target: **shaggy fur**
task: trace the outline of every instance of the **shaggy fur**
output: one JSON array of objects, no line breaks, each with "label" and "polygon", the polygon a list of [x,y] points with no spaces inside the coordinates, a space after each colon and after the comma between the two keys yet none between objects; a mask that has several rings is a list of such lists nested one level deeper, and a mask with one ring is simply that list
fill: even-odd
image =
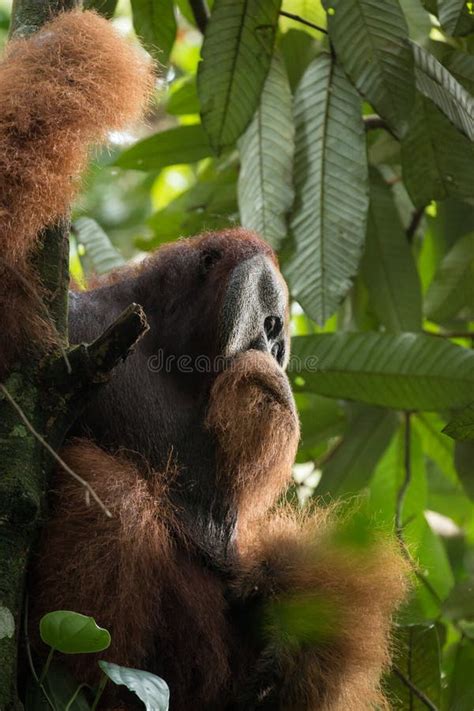
[{"label": "shaggy fur", "polygon": [[[380,688],[380,675],[389,662],[390,616],[405,594],[405,565],[393,544],[382,539],[361,550],[338,541],[335,515],[320,507],[303,516],[287,508],[274,510],[268,508],[288,484],[299,430],[291,396],[284,374],[267,355],[250,352],[237,356],[234,365],[217,377],[211,393],[207,426],[216,433],[219,444],[218,498],[229,495],[238,501],[239,518],[235,547],[221,571],[204,565],[182,511],[171,503],[171,492],[180,474],[171,463],[166,472],[145,474],[120,455],[113,457],[86,440],[71,443],[64,454],[72,468],[91,483],[115,517],[107,520],[96,506],[89,505],[77,483],[58,471],[52,520],[47,525],[34,574],[33,627],[43,612],[58,608],[73,609],[92,615],[112,632],[113,646],[100,656],[114,662],[151,670],[163,676],[170,685],[173,711],[187,711],[191,699],[196,710],[273,708],[285,711],[334,711],[389,708]],[[94,658],[86,655],[67,659],[80,680],[97,678]],[[110,695],[105,708],[117,708]],[[323,619],[322,627],[311,627],[314,620]],[[303,614],[304,630],[297,624]]]},{"label": "shaggy fur", "polygon": [[78,178],[85,166],[90,146],[104,140],[108,130],[122,128],[140,116],[153,84],[151,66],[138,51],[118,35],[108,22],[95,13],[74,11],[61,14],[28,39],[15,39],[9,43],[0,70],[0,297],[2,326],[9,335],[8,344],[4,340],[0,357],[0,377],[20,350],[32,341],[46,345],[54,338],[51,325],[44,321],[44,310],[39,303],[42,297],[29,265],[29,257],[41,230],[66,214],[78,187]]}]

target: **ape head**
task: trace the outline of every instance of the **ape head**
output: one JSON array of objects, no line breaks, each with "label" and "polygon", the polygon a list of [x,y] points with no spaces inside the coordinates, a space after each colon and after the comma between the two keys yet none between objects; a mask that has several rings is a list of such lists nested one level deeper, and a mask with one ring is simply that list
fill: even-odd
[{"label": "ape head", "polygon": [[170,494],[192,524],[194,537],[204,540],[213,531],[210,550],[217,552],[216,536],[225,546],[234,535],[238,521],[242,531],[249,516],[253,518],[271,506],[288,481],[298,439],[298,425],[292,394],[284,371],[289,355],[288,316],[288,293],[271,248],[253,232],[238,229],[203,235],[168,245],[137,266],[116,273],[90,292],[73,294],[71,309],[71,341],[91,340],[133,300],[143,306],[151,329],[110,381],[94,398],[79,427],[110,451],[123,450],[155,472],[174,471]]}]

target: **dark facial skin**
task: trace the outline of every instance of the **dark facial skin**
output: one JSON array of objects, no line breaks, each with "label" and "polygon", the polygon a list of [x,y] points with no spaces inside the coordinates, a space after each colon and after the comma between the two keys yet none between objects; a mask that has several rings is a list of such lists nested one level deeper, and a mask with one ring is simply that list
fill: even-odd
[{"label": "dark facial skin", "polygon": [[287,291],[271,249],[255,235],[241,229],[178,242],[160,250],[135,271],[125,272],[123,278],[90,291],[72,294],[70,314],[70,336],[73,343],[93,340],[132,302],[142,304],[151,329],[127,360],[117,368],[111,381],[99,391],[78,425],[78,432],[86,434],[111,451],[122,449],[142,465],[145,477],[151,470],[163,471],[171,460],[178,465],[179,477],[173,484],[173,498],[185,509],[201,547],[215,555],[232,537],[235,514],[224,501],[215,499],[215,442],[204,424],[211,385],[218,373],[236,354],[252,349],[268,352],[280,365],[285,366],[288,352],[288,303]]}]

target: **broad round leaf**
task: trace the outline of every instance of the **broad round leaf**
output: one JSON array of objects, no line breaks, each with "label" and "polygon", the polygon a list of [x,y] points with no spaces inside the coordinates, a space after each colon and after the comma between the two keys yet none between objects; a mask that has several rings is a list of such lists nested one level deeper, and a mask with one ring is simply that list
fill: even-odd
[{"label": "broad round leaf", "polygon": [[225,147],[232,145],[247,127],[257,107],[262,88],[270,66],[281,0],[216,0],[206,31],[202,49],[202,59],[198,69],[198,91],[201,107],[202,122],[214,150],[218,153]]},{"label": "broad round leaf", "polygon": [[239,142],[239,150],[241,161],[238,188],[241,223],[244,227],[258,231],[277,250],[287,233],[286,216],[293,203],[292,173],[294,146],[294,130],[291,93],[284,65],[279,56],[275,55],[261,95],[260,104],[252,121]]},{"label": "broad round leaf", "polygon": [[106,675],[117,685],[124,685],[130,690],[134,692],[145,705],[147,711],[167,711],[169,706],[169,688],[163,679],[149,672],[124,667],[103,661],[99,661],[99,665]]},{"label": "broad round leaf", "polygon": [[341,69],[328,54],[322,54],[309,65],[298,88],[295,99],[296,146],[294,175],[296,196],[291,219],[291,227],[296,245],[296,250],[285,271],[293,295],[313,319],[322,324],[332,315],[351,286],[361,257],[365,237],[368,202],[368,179],[365,134],[361,116],[360,99]]},{"label": "broad round leaf", "polygon": [[48,613],[40,619],[40,631],[41,639],[49,646],[65,654],[91,653],[101,651],[109,647],[111,640],[109,632],[105,629],[98,626],[93,617],[86,616],[76,612],[60,610]]},{"label": "broad round leaf", "polygon": [[415,83],[412,52],[407,44],[408,28],[404,15],[397,0],[322,0],[329,14],[328,24],[330,36],[335,48],[337,56],[356,87],[385,119],[398,135],[402,135],[406,129],[415,94]]},{"label": "broad round leaf", "polygon": [[296,389],[312,391],[326,396],[354,400],[399,409],[432,411],[465,406],[474,400],[474,352],[442,339],[421,334],[338,333],[295,337],[292,343],[292,356],[290,360],[290,373]]}]

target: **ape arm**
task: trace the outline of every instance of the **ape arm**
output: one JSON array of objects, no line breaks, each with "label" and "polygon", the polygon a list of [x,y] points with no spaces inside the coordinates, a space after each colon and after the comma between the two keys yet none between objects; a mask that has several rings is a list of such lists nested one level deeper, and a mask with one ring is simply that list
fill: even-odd
[{"label": "ape arm", "polygon": [[341,540],[341,526],[330,511],[320,508],[304,516],[288,509],[268,516],[255,527],[253,539],[248,538],[240,552],[239,573],[234,584],[234,593],[241,604],[258,609],[260,651],[241,699],[243,709],[279,708],[283,710],[316,709],[320,711],[346,711],[350,709],[383,709],[389,707],[380,685],[380,679],[389,662],[389,636],[391,616],[405,596],[407,587],[406,566],[394,543],[381,539],[361,547]]}]

